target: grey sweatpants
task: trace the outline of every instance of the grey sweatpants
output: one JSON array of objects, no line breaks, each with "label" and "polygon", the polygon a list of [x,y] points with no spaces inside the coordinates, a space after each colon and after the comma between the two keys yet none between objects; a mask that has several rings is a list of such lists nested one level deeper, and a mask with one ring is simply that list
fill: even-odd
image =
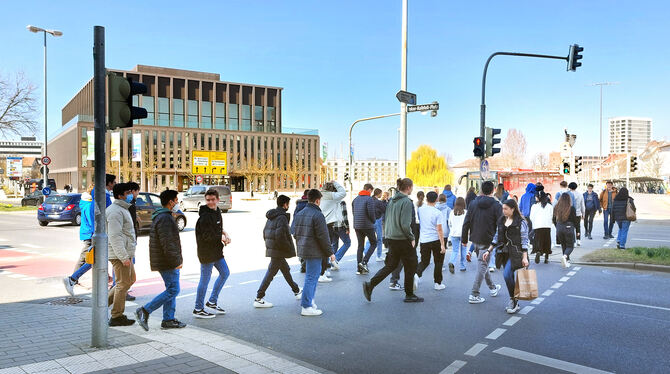
[{"label": "grey sweatpants", "polygon": [[477,255],[477,271],[472,291],[472,296],[479,296],[482,280],[485,280],[488,288],[492,290],[495,289],[495,285],[492,281],[490,273],[488,270],[488,261],[484,261],[483,256],[487,249],[488,249],[488,245],[482,245],[473,243],[473,250]]}]

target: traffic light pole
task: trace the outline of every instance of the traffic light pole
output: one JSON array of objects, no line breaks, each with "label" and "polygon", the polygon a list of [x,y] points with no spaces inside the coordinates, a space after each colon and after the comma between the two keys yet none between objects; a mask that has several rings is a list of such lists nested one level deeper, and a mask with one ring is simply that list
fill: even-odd
[{"label": "traffic light pole", "polygon": [[94,70],[94,119],[95,171],[94,175],[95,187],[94,201],[95,219],[95,228],[93,238],[93,243],[95,248],[93,270],[92,311],[92,322],[91,343],[93,347],[106,347],[108,331],[108,292],[107,288],[108,274],[107,268],[108,260],[108,241],[106,225],[106,196],[105,141],[106,131],[105,116],[106,90],[105,45],[104,26],[94,26],[94,46],[93,50]]}]

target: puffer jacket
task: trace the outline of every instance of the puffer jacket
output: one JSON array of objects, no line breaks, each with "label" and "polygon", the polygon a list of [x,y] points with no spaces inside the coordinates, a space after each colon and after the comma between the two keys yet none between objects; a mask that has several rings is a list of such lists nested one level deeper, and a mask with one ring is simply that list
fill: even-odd
[{"label": "puffer jacket", "polygon": [[[308,202],[308,201],[305,195],[302,198],[296,201],[296,206],[293,215],[294,217],[303,209],[307,206]],[[291,224],[290,228],[292,236],[293,235],[295,235],[295,219]]]},{"label": "puffer jacket", "polygon": [[320,208],[316,204],[309,203],[306,207],[296,214],[293,221],[295,230],[296,243],[299,257],[307,259],[312,258],[322,258],[332,256],[332,252],[329,234],[326,222]]},{"label": "puffer jacket", "polygon": [[[621,200],[613,199],[612,206],[612,216],[614,220],[618,222],[621,221],[627,221],[628,219],[626,214],[627,204],[627,200]],[[636,208],[634,204],[634,199],[629,196],[628,200],[631,204],[633,210],[636,211]]]},{"label": "puffer jacket", "polygon": [[222,233],[223,231],[221,210],[217,207],[215,211],[205,205],[201,205],[199,211],[199,217],[196,224],[195,233],[197,245],[197,252],[200,263],[205,264],[214,262],[224,257],[223,252],[224,245],[222,241]]},{"label": "puffer jacket", "polygon": [[344,187],[338,183],[334,181],[334,185],[336,189],[336,192],[328,191],[322,191],[322,196],[321,200],[320,207],[325,218],[327,224],[330,224],[338,222],[342,220],[341,214],[340,203],[346,196],[346,191]]},{"label": "puffer jacket", "polygon": [[376,203],[368,191],[361,191],[357,197],[352,202],[352,209],[354,217],[354,229],[358,229],[362,230],[367,229],[374,229],[374,225],[376,220]]},{"label": "puffer jacket", "polygon": [[182,265],[183,261],[178,227],[172,215],[172,212],[166,208],[159,208],[152,215],[152,222],[149,241],[150,265],[152,271],[173,270]]},{"label": "puffer jacket", "polygon": [[451,190],[444,190],[443,193],[446,196],[447,200],[446,202],[447,206],[451,209],[453,209],[456,198],[456,197]]},{"label": "puffer jacket", "polygon": [[128,210],[130,204],[123,200],[116,199],[106,211],[108,238],[108,257],[110,260],[114,259],[123,261],[130,260],[135,254],[136,244],[135,239],[134,228],[131,216]]},{"label": "puffer jacket", "polygon": [[91,209],[93,204],[92,197],[88,192],[83,192],[79,204],[81,215],[81,223],[79,231],[80,235],[80,240],[90,240],[94,233],[95,224],[93,210]]},{"label": "puffer jacket", "polygon": [[266,251],[266,257],[291,258],[296,256],[295,247],[291,235],[289,225],[290,217],[286,210],[279,208],[269,210],[266,214],[267,221],[263,231],[263,236],[265,241]]}]

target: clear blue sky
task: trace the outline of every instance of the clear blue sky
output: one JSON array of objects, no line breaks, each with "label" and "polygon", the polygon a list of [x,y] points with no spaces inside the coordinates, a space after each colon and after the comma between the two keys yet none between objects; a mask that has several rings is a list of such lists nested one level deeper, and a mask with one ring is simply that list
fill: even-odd
[{"label": "clear blue sky", "polygon": [[[346,144],[349,124],[358,118],[397,112],[400,106],[394,96],[400,85],[401,0],[354,1],[212,1],[208,2],[148,1],[86,2],[5,1],[0,29],[0,74],[22,71],[42,90],[42,39],[24,29],[28,24],[63,30],[63,38],[49,38],[49,132],[61,125],[60,109],[92,76],[92,42],[94,25],[106,26],[107,68],[130,69],[137,64],[154,65],[220,73],[223,80],[283,86],[283,122],[286,127],[318,128],[322,142],[329,142],[331,154]],[[472,139],[478,132],[481,74],[487,55],[498,50],[563,55],[567,55],[569,45],[576,42],[585,47],[583,65],[576,73],[566,72],[565,61],[497,57],[490,67],[487,94],[487,123],[493,127],[522,129],[528,139],[528,154],[557,149],[565,127],[578,135],[577,153],[598,154],[598,89],[588,84],[601,81],[617,81],[620,85],[605,88],[604,117],[631,115],[654,118],[653,138],[670,138],[670,110],[668,90],[670,86],[669,5],[666,1],[613,2],[609,1],[476,1],[410,0],[409,27],[409,90],[416,93],[420,103],[440,101],[439,117],[409,115],[408,152],[425,142],[459,161],[471,156]],[[398,117],[361,124],[354,134],[357,157],[397,158]],[[608,150],[605,119],[604,150]]]}]

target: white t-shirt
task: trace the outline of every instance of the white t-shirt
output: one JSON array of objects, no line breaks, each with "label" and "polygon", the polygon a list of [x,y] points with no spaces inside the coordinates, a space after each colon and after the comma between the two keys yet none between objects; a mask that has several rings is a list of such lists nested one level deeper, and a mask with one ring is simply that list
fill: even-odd
[{"label": "white t-shirt", "polygon": [[442,223],[442,214],[437,208],[426,204],[420,207],[418,211],[420,227],[420,243],[426,243],[439,240],[439,236],[437,230],[437,225]]}]

